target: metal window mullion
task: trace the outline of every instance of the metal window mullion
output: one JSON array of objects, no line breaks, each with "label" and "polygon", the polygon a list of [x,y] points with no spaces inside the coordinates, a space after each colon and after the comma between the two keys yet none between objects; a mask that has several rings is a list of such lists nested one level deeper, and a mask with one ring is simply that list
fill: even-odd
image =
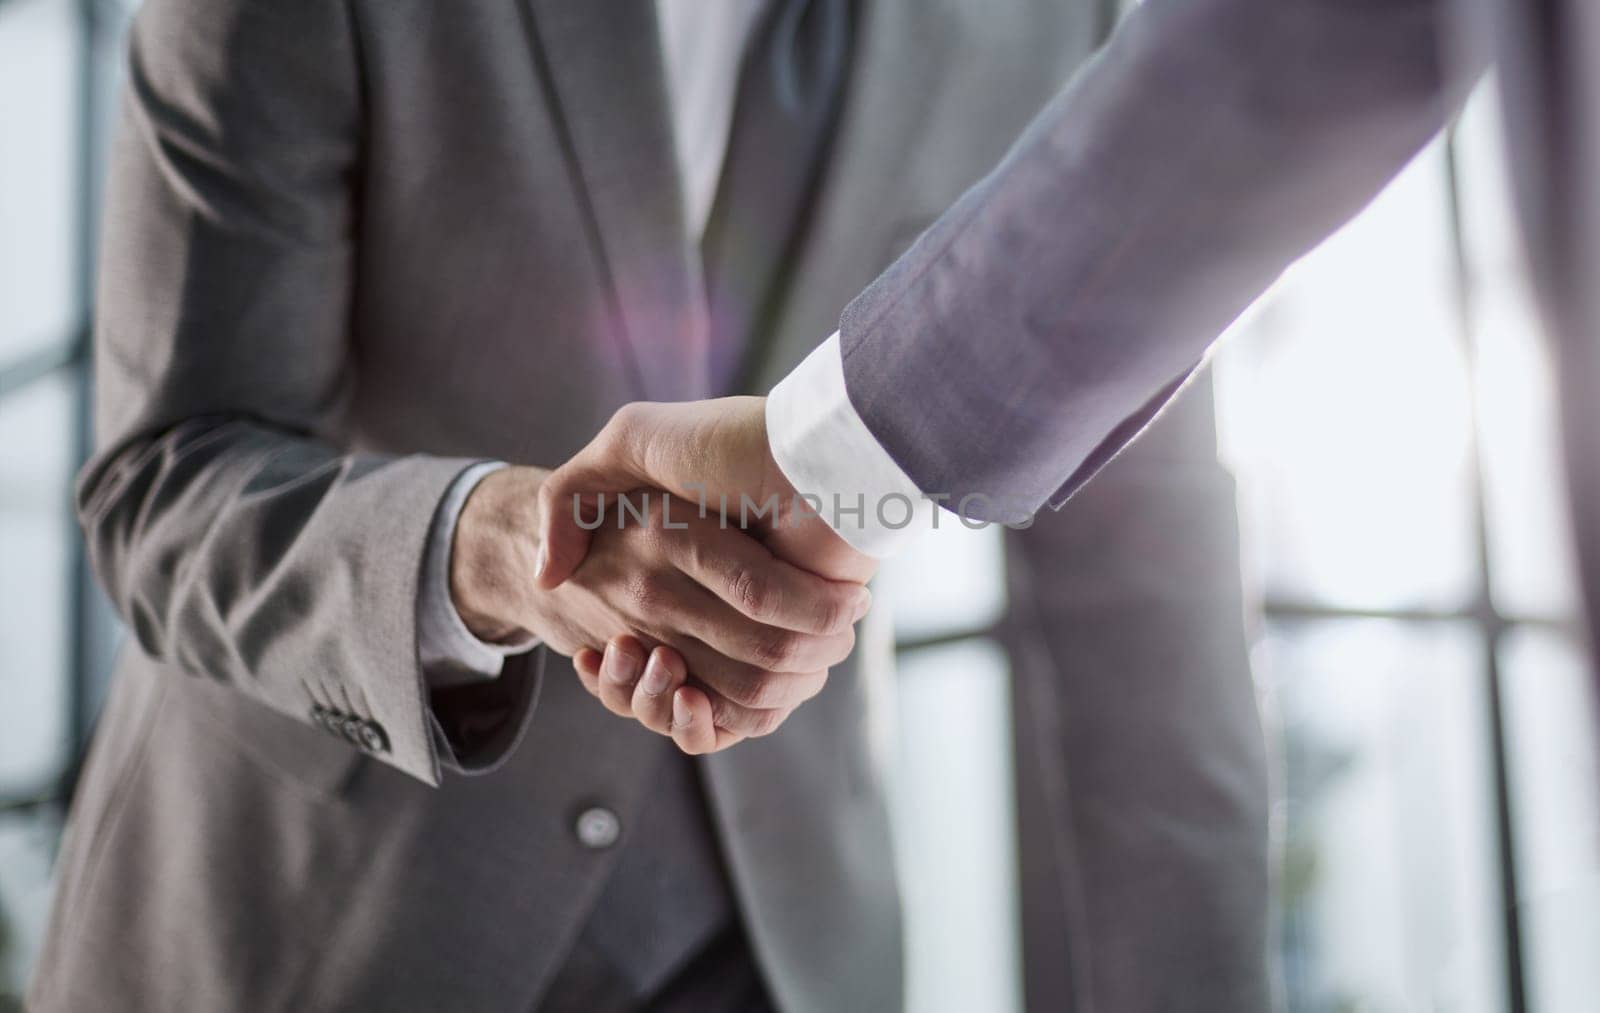
[{"label": "metal window mullion", "polygon": [[[75,195],[75,299],[83,325],[76,343],[78,368],[74,386],[74,407],[69,437],[75,463],[87,459],[91,437],[91,393],[88,354],[92,324],[96,236],[96,192],[102,154],[100,132],[102,83],[100,58],[102,14],[96,0],[76,0],[78,48],[78,147]],[[92,583],[82,538],[70,539],[68,622],[67,762],[57,786],[57,797],[63,805],[70,802],[90,732],[90,690],[94,677],[89,639],[93,606]]]},{"label": "metal window mullion", "polygon": [[1467,455],[1477,576],[1471,615],[1478,629],[1483,651],[1482,687],[1489,723],[1493,786],[1495,830],[1500,860],[1499,878],[1505,951],[1507,1000],[1511,1013],[1523,1013],[1527,1008],[1523,937],[1519,908],[1520,890],[1504,705],[1503,676],[1500,664],[1500,648],[1509,624],[1495,606],[1486,503],[1487,490],[1480,436],[1482,421],[1478,383],[1474,293],[1464,228],[1456,125],[1446,135],[1444,153],[1452,262],[1452,290],[1455,327],[1465,367],[1469,424]]}]

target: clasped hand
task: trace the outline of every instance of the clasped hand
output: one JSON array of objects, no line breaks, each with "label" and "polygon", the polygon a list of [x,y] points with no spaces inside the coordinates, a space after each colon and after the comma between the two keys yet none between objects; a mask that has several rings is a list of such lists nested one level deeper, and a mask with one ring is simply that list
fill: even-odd
[{"label": "clasped hand", "polygon": [[[451,595],[465,623],[480,637],[497,641],[526,631],[573,660],[581,681],[609,710],[672,738],[685,753],[708,753],[777,729],[794,709],[823,689],[828,671],[854,648],[853,624],[867,612],[871,597],[864,584],[877,564],[855,552],[817,518],[793,515],[794,495],[767,450],[761,398],[736,398],[684,405],[637,405],[622,409],[588,447],[556,472],[514,466],[492,473],[473,490],[458,521],[451,559]],[[740,498],[763,505],[775,497],[782,506],[749,529],[740,528]],[[719,510],[725,496],[734,505],[726,518]],[[618,510],[617,496],[626,496],[632,510]]]}]

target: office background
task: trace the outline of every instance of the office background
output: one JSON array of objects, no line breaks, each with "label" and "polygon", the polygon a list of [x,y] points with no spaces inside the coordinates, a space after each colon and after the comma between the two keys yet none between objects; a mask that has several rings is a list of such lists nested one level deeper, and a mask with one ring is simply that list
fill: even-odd
[{"label": "office background", "polygon": [[[1296,268],[1236,329],[1216,363],[1224,453],[1241,480],[1256,678],[1277,753],[1282,863],[1276,936],[1291,1010],[1588,1010],[1600,991],[1600,818],[1594,794],[1590,683],[1571,628],[1574,602],[1545,369],[1518,261],[1498,152],[1496,104],[1483,91],[1450,137],[1433,146],[1367,213]],[[86,573],[70,509],[71,477],[86,449],[89,332],[98,193],[124,29],[135,0],[0,0],[0,1011],[21,991],[48,905],[48,874],[76,759],[86,741],[118,631]],[[1021,1008],[1010,696],[1005,657],[988,632],[1005,608],[998,534],[947,527],[885,573],[880,597],[894,607],[902,670],[895,814],[904,855],[912,1007],[917,1011]]]}]

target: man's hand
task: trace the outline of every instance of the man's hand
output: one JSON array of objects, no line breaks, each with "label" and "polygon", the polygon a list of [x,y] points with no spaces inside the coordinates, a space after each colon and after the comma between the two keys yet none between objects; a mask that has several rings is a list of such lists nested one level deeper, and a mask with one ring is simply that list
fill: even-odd
[{"label": "man's hand", "polygon": [[[703,507],[708,521],[722,529],[754,519],[752,530],[776,560],[783,560],[828,580],[864,584],[876,570],[877,561],[854,550],[819,517],[805,510],[771,454],[767,435],[764,397],[738,397],[674,404],[635,403],[621,408],[588,446],[549,476],[540,489],[541,542],[545,551],[535,566],[540,588],[560,588],[591,551],[590,525],[616,503],[616,497],[643,486],[672,492],[698,518]],[[627,686],[651,683],[650,673],[683,671],[685,662],[668,647],[656,647],[647,661],[640,645],[621,640],[608,643],[604,653],[584,649],[573,658],[580,675],[599,695],[609,679]],[[729,705],[713,696],[684,691],[673,698],[673,733],[681,745],[691,739],[702,753],[739,739],[737,731],[722,724]]]},{"label": "man's hand", "polygon": [[[734,397],[674,404],[636,403],[622,407],[588,446],[551,474],[541,489],[542,540],[547,554],[538,562],[538,586],[556,588],[573,572],[588,551],[589,534],[579,522],[580,515],[588,522],[599,513],[599,497],[613,504],[616,496],[641,487],[659,488],[691,502],[697,510],[702,503],[712,516],[723,513],[729,526],[748,520],[776,556],[829,579],[864,583],[876,570],[876,561],[854,550],[821,519],[798,504],[796,492],[773,459],[768,442],[764,397]],[[776,502],[778,514],[758,513]]]},{"label": "man's hand", "polygon": [[[461,511],[451,555],[451,593],[459,614],[476,635],[493,640],[528,631],[562,654],[578,654],[580,678],[609,709],[672,737],[687,752],[707,752],[775,729],[793,709],[822,688],[828,667],[844,659],[854,645],[853,622],[866,612],[871,595],[857,582],[827,580],[777,558],[767,546],[681,499],[668,504],[659,492],[633,494],[632,503],[649,504],[643,524],[630,516],[620,527],[614,517],[597,532],[570,578],[554,589],[537,588],[531,579],[538,553],[547,472],[514,466],[489,474],[474,490]],[[609,662],[598,665],[595,649],[605,645]]]}]

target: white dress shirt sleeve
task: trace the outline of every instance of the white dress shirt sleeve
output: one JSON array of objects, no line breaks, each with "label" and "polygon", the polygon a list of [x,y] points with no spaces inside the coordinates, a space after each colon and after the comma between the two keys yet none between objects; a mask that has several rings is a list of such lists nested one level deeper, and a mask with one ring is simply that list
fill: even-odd
[{"label": "white dress shirt sleeve", "polygon": [[454,605],[449,586],[450,556],[457,521],[468,496],[483,477],[505,466],[502,462],[484,462],[464,470],[448,489],[433,519],[421,574],[417,621],[418,653],[428,685],[435,688],[494,678],[501,673],[506,657],[531,650],[540,641],[530,635],[508,643],[484,642],[469,630]]},{"label": "white dress shirt sleeve", "polygon": [[938,503],[925,496],[877,440],[850,402],[845,382],[839,336],[837,331],[771,390],[765,407],[769,442],[775,461],[797,492],[813,498],[823,519],[856,550],[878,558],[890,557],[924,529],[937,526]]}]

